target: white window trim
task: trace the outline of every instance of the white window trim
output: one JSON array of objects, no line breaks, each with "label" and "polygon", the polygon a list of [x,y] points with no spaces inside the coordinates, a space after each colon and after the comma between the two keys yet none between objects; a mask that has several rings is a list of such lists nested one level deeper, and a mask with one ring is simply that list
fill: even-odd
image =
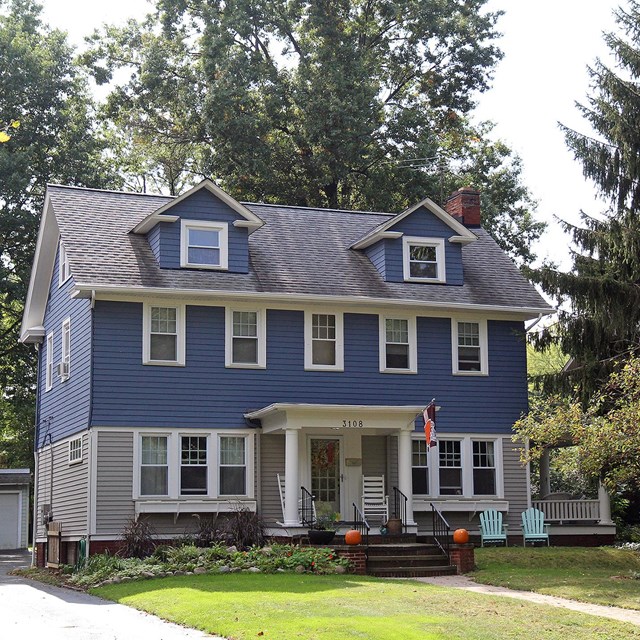
[{"label": "white window trim", "polygon": [[45,368],[45,391],[49,391],[53,388],[54,370],[54,332],[52,331],[47,334],[46,345]]},{"label": "white window trim", "polygon": [[62,242],[59,242],[59,255],[58,286],[61,287],[71,276],[70,268],[67,251]]},{"label": "white window trim", "polygon": [[[225,367],[230,368],[253,369],[266,369],[266,318],[267,312],[265,308],[259,308],[254,306],[234,305],[234,307],[225,307]],[[233,363],[233,312],[256,312],[257,330],[257,353],[258,363]]]},{"label": "white window trim", "polygon": [[[208,501],[233,502],[236,496],[219,495],[219,436],[245,437],[246,495],[236,497],[243,500],[255,500],[255,439],[253,431],[236,429],[223,430],[185,429],[170,431],[140,428],[133,430],[133,483],[132,500],[157,503],[170,502],[184,503]],[[183,495],[180,492],[180,449],[182,436],[194,436],[207,437],[208,455],[208,494]],[[142,436],[168,437],[168,451],[167,455],[168,469],[168,494],[155,496],[140,494],[140,476],[142,448],[141,444]]]},{"label": "white window trim", "polygon": [[[177,437],[178,455],[178,495],[182,498],[194,498],[192,499],[204,498],[211,495],[211,447],[209,433],[190,433],[180,432]],[[200,467],[205,465],[183,465],[181,457],[182,449],[182,437],[204,437],[206,442],[206,458],[207,462],[206,466],[207,470],[206,474],[207,480],[207,491],[204,493],[182,493],[181,471],[183,466],[191,466]]]},{"label": "white window trim", "polygon": [[[245,434],[223,433],[218,433],[217,440],[217,463],[216,467],[217,477],[218,497],[222,499],[248,498],[251,491],[249,480],[250,473],[249,472],[249,439]],[[220,492],[220,472],[222,468],[220,460],[221,445],[220,447],[221,440],[226,437],[235,437],[244,438],[245,442],[244,450],[245,454],[244,466],[245,472],[245,494],[225,494],[223,496]],[[227,466],[235,466],[233,465],[224,465]]]},{"label": "white window trim", "polygon": [[[485,376],[489,375],[488,349],[488,339],[487,320],[470,317],[459,316],[451,318],[452,367],[452,374],[462,376]],[[479,327],[480,357],[481,371],[463,371],[459,370],[458,352],[458,322],[477,323]]]},{"label": "white window trim", "polygon": [[[144,365],[165,366],[185,366],[186,340],[186,306],[183,304],[172,304],[160,301],[158,302],[143,303],[143,354],[142,361]],[[151,331],[151,307],[176,308],[176,326],[177,332],[176,357],[176,361],[155,360],[151,360],[150,353]]]},{"label": "white window trim", "polygon": [[[72,349],[71,344],[71,318],[67,317],[62,323],[61,330],[61,359],[60,364],[67,364],[67,374],[60,373],[60,378],[61,382],[67,381],[70,377],[71,372],[70,368],[71,362],[71,353]],[[68,336],[68,340],[67,349],[65,349],[65,332]]]},{"label": "white window trim", "polygon": [[[344,371],[344,316],[342,312],[327,312],[320,310],[305,310],[304,315],[304,366],[305,370],[318,371]],[[313,356],[312,320],[314,314],[332,315],[335,316],[335,329],[336,333],[335,348],[335,365],[314,364],[312,360]]]},{"label": "white window trim", "polygon": [[[379,372],[384,373],[417,374],[417,341],[416,316],[411,316],[398,314],[379,315]],[[386,368],[386,319],[402,319],[408,321],[409,345],[409,369]]]},{"label": "white window trim", "polygon": [[[218,270],[228,270],[228,223],[207,221],[189,220],[182,219],[181,224],[180,263],[181,267],[188,267],[201,269]],[[214,265],[195,263],[190,263],[188,259],[188,229],[193,229],[214,230],[219,231],[220,243],[220,265]]]},{"label": "white window trim", "polygon": [[[69,466],[77,464],[82,463],[84,459],[83,446],[83,441],[82,436],[76,438],[70,439],[68,443],[68,462]],[[79,449],[76,448],[77,443],[79,443]],[[79,450],[79,457],[75,457],[78,452]]]},{"label": "white window trim", "polygon": [[[472,437],[469,444],[470,453],[471,475],[471,490],[474,491],[473,471],[476,469],[493,469],[495,474],[494,478],[496,493],[498,490],[498,468],[497,443],[493,439]],[[493,443],[494,467],[473,467],[473,442],[489,442]],[[491,498],[495,496],[495,494],[479,494],[473,493],[474,497],[484,498],[485,497]]]},{"label": "white window trim", "polygon": [[[494,434],[447,434],[439,435],[438,440],[455,440],[461,442],[462,486],[462,495],[440,495],[439,467],[439,446],[431,447],[429,454],[429,470],[430,496],[440,501],[453,500],[504,500],[504,470],[503,441],[504,435]],[[488,441],[494,444],[496,495],[477,494],[473,494],[473,441]]]},{"label": "white window trim", "polygon": [[[434,448],[430,447],[427,453],[427,476],[429,488],[429,493],[424,494],[420,493],[412,493],[412,495],[419,498],[424,498],[429,497],[433,494],[432,487],[432,477],[433,473],[432,469],[433,465],[433,457],[432,452]],[[412,439],[412,465],[411,463],[412,474],[414,468],[419,468],[423,469],[426,468],[422,466],[418,467],[413,464],[413,441],[420,441],[425,442],[425,436],[417,437],[413,436]]]},{"label": "white window trim", "polygon": [[[434,283],[446,283],[445,251],[444,238],[419,237],[411,236],[403,236],[403,277],[405,281],[411,282]],[[437,278],[421,278],[410,275],[410,245],[436,247]]]}]

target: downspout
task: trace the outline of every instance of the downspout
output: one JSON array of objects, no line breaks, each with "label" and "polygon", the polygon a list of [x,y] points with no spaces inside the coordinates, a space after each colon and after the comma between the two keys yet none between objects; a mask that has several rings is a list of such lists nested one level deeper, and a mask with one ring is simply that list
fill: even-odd
[{"label": "downspout", "polygon": [[94,359],[95,331],[94,314],[96,299],[94,289],[91,293],[90,313],[91,331],[89,371],[89,398],[88,421],[88,436],[89,440],[87,469],[88,473],[87,483],[88,491],[87,526],[85,556],[87,560],[90,556],[90,543],[92,516],[92,498],[93,492],[98,487],[94,487],[92,481],[97,471],[94,467],[93,462],[94,458],[93,454],[94,448],[97,444],[94,432],[92,428],[93,424],[93,394],[94,372]]},{"label": "downspout", "polygon": [[38,522],[37,521],[38,474],[38,451],[37,447],[38,441],[38,435],[40,408],[40,388],[39,384],[40,380],[41,353],[41,344],[37,342],[36,347],[37,360],[36,373],[36,396],[34,426],[34,486],[32,516],[32,543],[31,564],[32,568],[36,566],[36,543]]}]

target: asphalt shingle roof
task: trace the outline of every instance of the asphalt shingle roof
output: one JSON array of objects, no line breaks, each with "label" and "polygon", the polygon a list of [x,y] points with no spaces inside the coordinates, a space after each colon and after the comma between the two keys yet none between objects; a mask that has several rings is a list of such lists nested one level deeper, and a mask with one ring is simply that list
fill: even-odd
[{"label": "asphalt shingle roof", "polygon": [[266,223],[251,235],[249,241],[250,270],[247,274],[187,269],[161,269],[145,237],[130,232],[133,227],[173,198],[168,197],[55,186],[49,186],[48,191],[76,283],[100,286],[232,291],[280,294],[311,294],[325,296],[353,296],[432,303],[537,308],[548,308],[547,304],[484,229],[473,229],[479,239],[463,248],[464,286],[448,286],[433,284],[386,282],[363,252],[350,249],[350,245],[393,216],[386,214],[242,203]]}]

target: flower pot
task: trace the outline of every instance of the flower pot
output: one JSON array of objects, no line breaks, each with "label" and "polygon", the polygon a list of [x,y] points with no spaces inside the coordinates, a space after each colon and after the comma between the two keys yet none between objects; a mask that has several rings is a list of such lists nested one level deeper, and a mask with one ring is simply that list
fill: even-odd
[{"label": "flower pot", "polygon": [[387,531],[389,535],[400,535],[402,532],[402,522],[400,518],[389,518],[386,524]]},{"label": "flower pot", "polygon": [[323,544],[328,544],[332,542],[335,536],[336,531],[330,530],[316,530],[312,529],[308,531],[308,535],[310,543],[318,545]]}]

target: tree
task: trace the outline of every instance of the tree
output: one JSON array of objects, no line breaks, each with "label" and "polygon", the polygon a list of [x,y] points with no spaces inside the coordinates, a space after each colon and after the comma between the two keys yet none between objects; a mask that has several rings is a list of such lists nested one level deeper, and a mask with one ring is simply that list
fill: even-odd
[{"label": "tree", "polygon": [[95,116],[89,96],[86,78],[74,66],[72,52],[63,33],[47,28],[40,21],[41,7],[31,0],[0,0],[0,76],[3,82],[0,97],[0,116],[9,122],[10,138],[0,145],[0,408],[0,465],[29,466],[33,419],[35,375],[35,353],[33,348],[18,343],[19,330],[34,252],[40,213],[42,209],[46,184],[52,182],[100,187],[112,184],[114,177],[103,159],[104,144],[96,137],[94,128]]},{"label": "tree", "polygon": [[538,239],[544,227],[530,215],[535,205],[522,183],[520,162],[504,144],[487,142],[487,126],[472,127],[468,121],[477,94],[487,89],[495,63],[502,56],[493,42],[498,14],[484,11],[485,0],[321,0],[310,3],[286,0],[215,2],[158,2],[158,16],[93,35],[94,48],[83,57],[100,83],[114,79],[115,70],[129,69],[131,79],[111,93],[104,114],[115,131],[129,130],[134,133],[127,147],[134,158],[147,158],[158,179],[168,178],[171,189],[176,181],[211,176],[238,199],[302,205],[398,211],[430,194],[439,200],[466,182],[485,189],[485,218],[501,245],[520,261],[531,261],[530,241]]},{"label": "tree", "polygon": [[546,267],[533,274],[546,292],[556,297],[560,303],[570,302],[570,309],[561,311],[556,325],[542,334],[541,345],[556,343],[572,358],[572,365],[561,375],[546,378],[547,387],[571,392],[576,387],[585,407],[591,397],[607,380],[609,374],[631,354],[637,354],[640,346],[640,180],[640,95],[637,90],[640,77],[640,5],[634,0],[630,0],[628,10],[620,9],[614,13],[621,32],[605,34],[605,40],[617,63],[614,70],[598,60],[589,71],[592,82],[592,91],[585,105],[577,105],[596,133],[593,137],[564,127],[567,143],[582,166],[585,177],[593,181],[609,208],[596,218],[583,213],[581,226],[564,225],[576,245],[571,273],[563,273],[551,267]]}]

